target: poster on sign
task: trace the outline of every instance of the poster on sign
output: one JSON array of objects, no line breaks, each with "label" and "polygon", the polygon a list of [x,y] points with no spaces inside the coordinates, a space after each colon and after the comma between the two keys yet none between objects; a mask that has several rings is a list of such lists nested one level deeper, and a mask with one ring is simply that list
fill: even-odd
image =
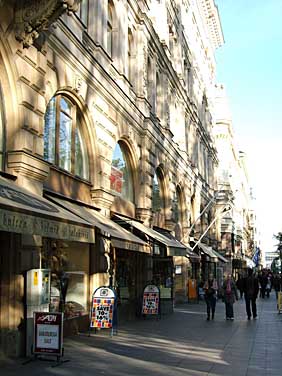
[{"label": "poster on sign", "polygon": [[90,323],[90,328],[112,328],[114,324],[116,296],[114,290],[109,287],[101,287],[96,290],[92,296],[91,318]]},{"label": "poster on sign", "polygon": [[63,313],[38,312],[34,312],[34,346],[33,350],[34,354],[48,354],[53,355],[62,356],[62,352],[63,324]]},{"label": "poster on sign", "polygon": [[143,295],[142,314],[145,315],[159,315],[160,311],[160,292],[158,287],[154,285],[147,285],[144,290]]}]

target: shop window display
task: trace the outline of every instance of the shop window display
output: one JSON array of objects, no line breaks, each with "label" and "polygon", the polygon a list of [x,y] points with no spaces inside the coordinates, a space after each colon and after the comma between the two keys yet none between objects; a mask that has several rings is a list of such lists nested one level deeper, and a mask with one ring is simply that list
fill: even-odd
[{"label": "shop window display", "polygon": [[76,242],[70,242],[52,241],[45,238],[42,250],[42,266],[47,269],[51,269],[51,293],[50,312],[64,312],[65,319],[73,318],[87,314],[88,310],[87,298],[88,294],[88,264],[89,256],[88,245],[80,246],[78,251]]}]

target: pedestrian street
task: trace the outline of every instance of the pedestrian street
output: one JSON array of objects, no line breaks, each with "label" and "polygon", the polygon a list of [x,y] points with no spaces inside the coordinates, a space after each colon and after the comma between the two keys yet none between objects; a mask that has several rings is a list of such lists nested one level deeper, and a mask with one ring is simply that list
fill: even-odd
[{"label": "pedestrian street", "polygon": [[258,315],[257,320],[247,320],[245,309],[244,300],[240,300],[234,304],[235,321],[226,321],[224,305],[221,301],[217,301],[215,320],[206,321],[206,306],[204,301],[197,303],[188,303],[176,306],[174,315],[163,316],[160,320],[152,319],[140,319],[136,321],[126,322],[119,326],[117,335],[111,336],[107,330],[100,331],[96,334],[92,333],[90,337],[85,333],[66,339],[64,344],[65,352],[64,359],[69,361],[54,368],[52,362],[37,360],[22,366],[22,360],[12,361],[5,361],[0,370],[0,376],[50,375],[79,376],[93,375],[120,376],[184,376],[224,376],[228,375],[245,376],[281,376],[282,372],[281,354],[282,350],[282,314],[278,314],[274,291],[269,299],[257,299]]}]

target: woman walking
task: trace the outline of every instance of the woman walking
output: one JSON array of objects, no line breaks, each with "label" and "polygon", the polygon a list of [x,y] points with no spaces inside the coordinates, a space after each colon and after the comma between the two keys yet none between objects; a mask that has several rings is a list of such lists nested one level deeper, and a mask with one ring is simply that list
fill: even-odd
[{"label": "woman walking", "polygon": [[235,282],[233,280],[230,274],[229,274],[226,279],[223,283],[222,290],[223,288],[223,296],[225,304],[226,312],[226,320],[234,320],[234,314],[233,305],[235,301],[235,299],[238,300],[238,296]]},{"label": "woman walking", "polygon": [[205,282],[204,287],[205,295],[205,299],[207,307],[207,320],[210,320],[210,313],[212,314],[211,318],[214,319],[215,314],[216,300],[216,296],[218,287],[216,279],[214,279],[211,275],[208,280]]}]

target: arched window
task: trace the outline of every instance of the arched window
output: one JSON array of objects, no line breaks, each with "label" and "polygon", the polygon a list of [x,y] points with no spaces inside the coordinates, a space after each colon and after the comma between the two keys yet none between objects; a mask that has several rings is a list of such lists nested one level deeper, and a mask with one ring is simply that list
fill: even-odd
[{"label": "arched window", "polygon": [[3,102],[2,89],[0,84],[0,169],[1,171],[4,167],[4,158],[5,144],[5,140],[4,121],[4,106]]},{"label": "arched window", "polygon": [[81,125],[81,115],[76,105],[68,98],[62,95],[57,95],[51,99],[47,107],[45,115],[44,136],[44,159],[75,175],[85,179],[89,179],[89,168],[88,157],[85,145],[83,141]]},{"label": "arched window", "polygon": [[111,188],[115,193],[119,195],[124,199],[129,201],[134,202],[133,178],[132,173],[132,168],[130,163],[128,150],[126,150],[126,146],[121,142],[118,142],[114,150],[111,168],[111,173],[110,182]]},{"label": "arched window", "polygon": [[175,225],[175,236],[177,240],[181,241],[183,236],[182,231],[183,222],[184,218],[183,207],[183,200],[181,188],[177,185],[176,191],[173,198],[172,204],[172,208]]},{"label": "arched window", "polygon": [[152,191],[152,204],[153,220],[153,224],[154,226],[163,227],[165,223],[165,210],[164,189],[164,180],[162,170],[158,167],[155,172],[153,180]]},{"label": "arched window", "polygon": [[108,2],[108,8],[107,27],[107,51],[108,53],[112,58],[113,54],[113,14],[114,6],[112,1],[110,0]]}]

